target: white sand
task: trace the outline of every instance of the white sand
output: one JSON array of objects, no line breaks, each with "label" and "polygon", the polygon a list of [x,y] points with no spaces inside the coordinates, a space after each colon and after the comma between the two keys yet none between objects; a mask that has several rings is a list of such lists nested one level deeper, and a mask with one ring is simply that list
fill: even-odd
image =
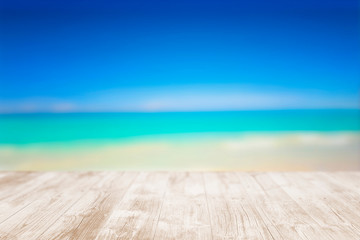
[{"label": "white sand", "polygon": [[302,133],[264,134],[231,135],[221,134],[204,134],[172,135],[134,139],[120,142],[112,141],[105,142],[83,141],[63,144],[59,143],[33,144],[24,146],[0,145],[0,168],[4,170],[219,170],[280,171],[319,170],[360,170],[360,133],[347,132],[329,133]]}]

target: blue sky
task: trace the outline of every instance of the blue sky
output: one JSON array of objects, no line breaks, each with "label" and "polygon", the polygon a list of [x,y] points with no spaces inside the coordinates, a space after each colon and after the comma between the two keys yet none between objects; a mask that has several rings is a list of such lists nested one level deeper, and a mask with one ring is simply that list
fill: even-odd
[{"label": "blue sky", "polygon": [[201,1],[39,1],[6,0],[2,2],[0,18],[0,112],[53,111],[173,111],[264,109],[291,108],[359,108],[360,65],[359,8],[357,0],[279,1]]}]

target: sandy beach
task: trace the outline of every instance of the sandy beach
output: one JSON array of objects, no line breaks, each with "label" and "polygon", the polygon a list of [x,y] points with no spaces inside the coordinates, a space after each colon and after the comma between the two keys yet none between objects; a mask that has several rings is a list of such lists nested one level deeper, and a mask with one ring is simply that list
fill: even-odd
[{"label": "sandy beach", "polygon": [[38,170],[42,171],[55,170],[165,170],[213,170],[217,171],[228,170],[263,171],[324,170],[360,170],[360,164],[360,134],[355,132],[322,133],[318,132],[300,132],[302,133],[255,134],[178,134],[133,138],[126,141],[77,141],[65,143],[44,143],[21,145],[0,145],[1,169],[14,170]]}]

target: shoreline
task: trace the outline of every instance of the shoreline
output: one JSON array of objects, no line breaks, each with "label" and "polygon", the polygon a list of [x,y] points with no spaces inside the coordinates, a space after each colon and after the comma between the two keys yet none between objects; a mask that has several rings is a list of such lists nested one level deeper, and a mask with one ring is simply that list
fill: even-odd
[{"label": "shoreline", "polygon": [[183,134],[150,136],[121,141],[82,141],[62,143],[44,143],[21,145],[8,145],[0,144],[0,170],[76,170],[80,169],[91,170],[191,170],[238,170],[263,171],[320,170],[360,170],[360,132],[302,132],[278,133],[226,134]]}]

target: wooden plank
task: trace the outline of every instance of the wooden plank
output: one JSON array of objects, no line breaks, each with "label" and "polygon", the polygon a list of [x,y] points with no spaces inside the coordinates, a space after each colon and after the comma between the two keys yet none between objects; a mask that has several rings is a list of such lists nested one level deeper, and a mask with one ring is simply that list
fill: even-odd
[{"label": "wooden plank", "polygon": [[[31,174],[25,173],[20,173],[14,174],[14,177],[18,177],[27,181],[19,181],[15,184],[8,184],[12,187],[7,187],[3,186],[1,189],[0,198],[0,224],[2,223],[21,210],[38,199],[40,194],[46,194],[52,187],[57,185],[65,178],[64,173],[60,178],[56,178],[54,173],[49,172],[45,173],[37,173]],[[27,175],[24,179],[22,174]]]},{"label": "wooden plank", "polygon": [[[310,174],[305,172],[300,174],[304,180],[305,178],[313,190],[315,196],[329,206],[333,212],[339,216],[343,221],[350,225],[358,231],[360,231],[360,224],[359,205],[353,202],[349,201],[347,197],[343,194],[341,190],[339,192],[332,188],[328,181],[322,180],[319,174]],[[307,182],[303,180],[304,184]]]},{"label": "wooden plank", "polygon": [[278,232],[270,222],[264,212],[259,210],[257,206],[253,201],[240,183],[238,176],[234,173],[204,173],[204,179],[212,226],[213,238],[216,239],[282,239]]},{"label": "wooden plank", "polygon": [[298,239],[341,240],[360,239],[360,207],[359,172],[337,172],[333,173],[321,172],[261,173],[226,172],[207,172],[203,173],[189,172],[40,172],[0,172],[0,239],[35,239],[39,240],[56,239],[239,239]]},{"label": "wooden plank", "polygon": [[103,226],[97,235],[96,239],[102,240],[103,239],[153,239],[159,218],[161,207],[163,203],[164,195],[166,190],[169,174],[165,172],[141,172],[127,192],[122,200],[114,207],[112,212]]},{"label": "wooden plank", "polygon": [[306,218],[306,216],[291,200],[287,199],[284,201],[283,196],[277,196],[277,194],[283,194],[276,191],[270,191],[275,190],[264,185],[256,178],[263,173],[244,173],[239,175],[241,181],[246,186],[246,190],[254,203],[261,207],[262,210],[283,239],[309,239],[308,235],[315,235],[313,226],[304,221],[303,217]]},{"label": "wooden plank", "polygon": [[317,197],[317,194],[313,191],[318,191],[315,189],[308,183],[306,179],[302,178],[298,173],[292,173],[287,177],[282,173],[267,173],[278,185],[282,189],[298,203],[319,225],[322,230],[327,232],[328,236],[334,239],[356,239],[360,238],[360,237],[349,224],[344,223],[344,221],[336,214],[332,211],[330,207]]},{"label": "wooden plank", "polygon": [[4,200],[6,197],[11,196],[15,193],[18,192],[22,192],[29,187],[33,186],[37,182],[36,178],[41,177],[43,177],[44,174],[33,172],[8,172],[4,174],[3,174],[1,178],[0,179],[0,200]]},{"label": "wooden plank", "polygon": [[176,173],[171,173],[160,216],[157,226],[155,237],[155,239],[187,239],[191,240],[202,239],[211,239],[211,229],[207,206],[203,181],[201,173],[194,173],[174,172]]},{"label": "wooden plank", "polygon": [[359,207],[360,205],[360,174],[357,174],[352,172],[346,173],[342,172],[334,173],[322,172],[318,172],[320,173],[316,173],[316,177],[320,180],[326,182],[331,191],[333,191],[337,193],[340,193],[344,199],[345,200],[347,200],[355,205],[354,207]]},{"label": "wooden plank", "polygon": [[78,200],[84,193],[88,189],[97,181],[99,180],[100,175],[92,173],[65,173],[64,176],[67,176],[60,183],[36,194],[37,199],[33,202],[12,216],[0,225],[1,232],[0,233],[0,239],[9,239],[13,237],[23,239],[36,239],[33,234],[47,228],[65,211]]},{"label": "wooden plank", "polygon": [[343,179],[341,180],[346,181],[346,185],[353,188],[352,189],[357,193],[360,193],[360,172],[340,172],[328,173],[324,172],[324,174],[328,174],[327,175],[336,177],[339,179]]},{"label": "wooden plank", "polygon": [[98,179],[98,182],[93,185],[84,195],[84,196],[59,217],[49,228],[41,232],[39,236],[36,236],[36,239],[54,239],[64,240],[69,239],[94,239],[99,231],[102,229],[107,219],[112,213],[117,203],[121,201],[122,198],[138,174],[133,172],[124,173],[110,172]]},{"label": "wooden plank", "polygon": [[285,226],[288,228],[292,228],[296,230],[299,234],[299,235],[309,239],[313,239],[317,238],[322,239],[332,239],[331,234],[330,236],[326,230],[325,232],[323,226],[320,226],[318,222],[314,219],[292,198],[281,188],[272,179],[267,173],[256,173],[251,174],[258,183],[264,190],[270,201],[272,201],[275,206],[278,206],[280,211],[278,211],[279,215],[276,221],[280,224],[287,223]]}]

